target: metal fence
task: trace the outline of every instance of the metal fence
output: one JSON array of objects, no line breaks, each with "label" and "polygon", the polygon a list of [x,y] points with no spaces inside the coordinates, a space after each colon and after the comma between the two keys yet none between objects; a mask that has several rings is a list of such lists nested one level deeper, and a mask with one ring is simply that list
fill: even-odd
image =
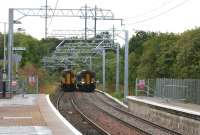
[{"label": "metal fence", "polygon": [[[165,98],[181,100],[185,100],[184,101],[193,103],[200,104],[200,79],[172,79],[160,78],[158,79],[149,79],[145,80],[145,88],[144,90],[147,96],[152,96]],[[137,94],[137,90],[136,88],[136,92]],[[137,82],[136,84],[138,84]]]},{"label": "metal fence", "polygon": [[35,77],[35,81],[34,83],[30,83],[29,78],[27,77],[23,78],[25,77],[21,78],[18,78],[17,81],[17,85],[13,87],[12,86],[12,91],[17,94],[38,94],[39,92],[38,83],[38,79],[39,78]]},{"label": "metal fence", "polygon": [[135,95],[138,96],[140,95],[145,96],[154,96],[155,84],[156,80],[154,79],[136,79],[135,84]]},{"label": "metal fence", "polygon": [[[38,80],[37,76],[36,79],[34,83],[32,84],[29,82],[28,77],[24,77],[26,78],[22,77],[24,78],[13,79],[11,87],[12,88],[11,93],[18,94],[38,94],[39,92],[39,88]],[[2,78],[0,73],[0,93],[3,93],[3,82],[1,78]],[[10,93],[10,91],[5,91],[8,92]]]},{"label": "metal fence", "polygon": [[154,90],[154,96],[168,98],[177,99],[181,99],[185,100],[189,102],[200,104],[200,80],[196,79],[156,79],[156,82]]}]

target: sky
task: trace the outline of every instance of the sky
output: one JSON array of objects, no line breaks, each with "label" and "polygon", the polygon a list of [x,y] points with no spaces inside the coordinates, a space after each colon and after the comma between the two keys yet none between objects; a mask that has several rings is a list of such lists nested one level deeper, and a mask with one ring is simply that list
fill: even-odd
[{"label": "sky", "polygon": [[[134,33],[134,31],[139,30],[151,31],[162,32],[169,32],[180,33],[189,29],[195,28],[200,26],[200,19],[199,15],[200,11],[199,4],[200,6],[200,0],[70,0],[58,0],[57,8],[67,9],[80,8],[86,4],[91,7],[97,6],[99,8],[112,10],[116,18],[124,19],[124,26],[121,26],[119,21],[97,21],[97,30],[106,29],[112,29],[113,25],[118,29],[125,29],[129,30],[130,35]],[[8,22],[8,8],[39,8],[45,5],[45,0],[0,0],[0,22]],[[14,27],[15,32],[19,28],[25,29],[25,33],[29,34],[37,38],[44,38],[44,18],[38,17],[26,17],[20,20],[23,24],[15,24]],[[53,32],[51,31],[56,29],[73,30],[84,30],[84,20],[77,18],[52,18],[52,24],[49,17],[48,22],[48,33]],[[48,6],[54,9],[56,4],[56,0],[48,0]],[[93,21],[90,20],[88,23],[88,29],[93,28]],[[0,23],[0,31],[4,32],[3,31],[3,24]],[[14,14],[16,19],[19,14]]]}]

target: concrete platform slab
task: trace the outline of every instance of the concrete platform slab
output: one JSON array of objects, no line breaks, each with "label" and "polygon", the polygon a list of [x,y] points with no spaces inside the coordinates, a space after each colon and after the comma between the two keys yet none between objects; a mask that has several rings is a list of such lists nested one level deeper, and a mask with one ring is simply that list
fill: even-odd
[{"label": "concrete platform slab", "polygon": [[3,135],[53,135],[51,131],[48,127],[44,126],[11,126],[7,127],[0,127],[0,134]]},{"label": "concrete platform slab", "polygon": [[198,116],[200,121],[200,105],[188,103],[181,102],[176,100],[167,99],[155,97],[148,97],[138,96],[140,97],[133,96],[129,96],[128,99],[131,100],[139,102],[150,105],[158,107],[165,108],[171,110],[177,111],[178,112],[187,113],[188,115],[192,114],[190,115],[195,115],[197,118]]},{"label": "concrete platform slab", "polygon": [[[192,111],[190,107],[190,109],[186,106],[184,106],[184,103],[179,102],[171,100],[161,99],[149,97],[139,97],[129,96],[127,97],[128,101],[128,107],[131,112],[136,115],[146,119],[154,123],[179,132],[184,135],[199,135],[200,133],[200,112],[196,111],[194,108]],[[196,105],[192,106],[195,108]]]},{"label": "concrete platform slab", "polygon": [[0,99],[0,134],[11,135],[66,135],[64,134],[71,135],[80,135],[82,134],[78,131],[68,122],[61,116],[60,116],[58,110],[56,113],[56,110],[51,103],[47,95],[42,94],[36,95],[32,94],[34,95],[29,94],[31,95],[17,95],[15,96],[11,99]]},{"label": "concrete platform slab", "polygon": [[104,94],[105,95],[109,98],[113,100],[119,104],[125,107],[126,108],[128,108],[128,106],[116,98],[111,96],[111,95],[107,93],[97,89],[95,90],[97,91]]},{"label": "concrete platform slab", "polygon": [[0,99],[0,107],[7,106],[15,106],[30,105],[34,105],[36,104],[36,100],[38,96],[39,95],[29,94],[27,95],[15,95],[13,98],[9,99]]},{"label": "concrete platform slab", "polygon": [[64,134],[71,135],[83,135],[76,129],[66,120],[62,116],[54,107],[51,103],[48,95],[40,94],[39,98],[38,99],[38,103],[40,107],[41,113],[43,116],[47,124],[47,125],[52,131],[54,135],[66,135]]}]

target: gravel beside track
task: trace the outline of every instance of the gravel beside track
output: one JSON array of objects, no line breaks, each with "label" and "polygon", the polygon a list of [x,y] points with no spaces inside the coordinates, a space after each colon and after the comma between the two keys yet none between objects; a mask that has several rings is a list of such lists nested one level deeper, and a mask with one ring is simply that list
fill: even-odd
[{"label": "gravel beside track", "polygon": [[72,99],[73,92],[56,92],[55,95],[51,96],[52,100],[52,101],[57,108],[60,112],[66,119],[67,120],[77,129],[84,135],[101,135],[96,129],[92,127],[90,123],[89,123],[83,119],[79,112],[77,112],[75,108],[73,106],[71,101]]},{"label": "gravel beside track", "polygon": [[[160,135],[167,135],[171,134],[176,135],[180,135],[180,133],[171,130],[160,126],[138,117],[134,115],[129,112],[128,112],[127,108],[124,107],[118,104],[118,106],[115,101],[113,101],[110,99],[106,99],[105,95],[103,99],[102,100],[103,94],[99,94],[96,92],[91,94],[84,93],[83,99],[84,98],[85,98],[91,101],[88,102],[91,102],[103,110],[107,112],[111,115],[113,115],[118,118],[124,121],[125,122],[130,123],[130,124],[135,126],[151,134]],[[102,97],[99,97],[100,96]]]},{"label": "gravel beside track", "polygon": [[[80,131],[85,135],[98,135],[102,134],[123,135],[181,135],[181,134],[166,128],[162,127],[130,113],[127,108],[119,104],[115,101],[107,97],[103,94],[98,92],[87,93],[83,92],[67,92],[63,93],[61,92],[57,92],[53,100],[52,100],[59,110],[64,117],[73,125]],[[95,126],[91,126],[91,122],[84,118],[80,113],[84,114],[90,120],[103,129],[107,131],[107,133],[102,133],[98,130],[94,128]],[[55,100],[56,97],[61,100]]]},{"label": "gravel beside track", "polygon": [[102,102],[115,109],[126,114],[131,117],[134,117],[142,120],[143,122],[148,124],[148,123],[155,127],[162,129],[162,130],[171,134],[180,134],[180,135],[184,133],[184,131],[179,131],[179,132],[176,130],[166,125],[159,125],[158,123],[150,121],[150,120],[142,115],[136,114],[130,111],[129,110],[129,109],[119,104],[115,101],[114,100],[109,98],[104,94],[98,91],[97,91],[93,94],[95,94],[95,99],[97,99],[97,98]]},{"label": "gravel beside track", "polygon": [[[117,118],[110,115],[106,112],[102,110],[89,101],[85,95],[85,93],[76,93],[76,103],[85,115],[86,115],[93,120],[97,122],[96,123],[111,134],[114,135],[151,135],[147,133],[140,130],[136,128],[135,128],[127,123],[125,123]],[[86,93],[86,95],[88,94],[92,94],[90,93]]]},{"label": "gravel beside track", "polygon": [[96,91],[92,94],[95,94],[96,97],[107,103],[119,108],[123,110],[128,111],[128,108],[127,108],[113,100],[114,99],[109,98],[103,93]]}]

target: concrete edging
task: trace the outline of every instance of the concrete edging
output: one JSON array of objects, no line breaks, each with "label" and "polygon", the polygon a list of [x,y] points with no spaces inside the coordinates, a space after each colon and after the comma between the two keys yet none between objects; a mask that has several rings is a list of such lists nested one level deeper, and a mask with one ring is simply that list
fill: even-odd
[{"label": "concrete edging", "polygon": [[200,113],[192,110],[182,108],[178,106],[174,106],[166,105],[161,103],[157,103],[152,101],[150,101],[143,99],[138,99],[137,97],[129,96],[126,98],[130,100],[136,100],[134,101],[140,102],[146,104],[155,106],[169,109],[177,111],[186,113],[195,115],[200,116]]},{"label": "concrete edging", "polygon": [[79,132],[81,131],[79,131],[72,125],[70,125],[72,124],[68,122],[58,111],[51,102],[49,98],[49,95],[46,95],[46,99],[48,103],[52,109],[53,111],[65,125],[66,126],[71,130],[72,130],[72,132],[76,135],[81,135],[83,134]]},{"label": "concrete edging", "polygon": [[95,90],[97,91],[104,94],[105,95],[109,98],[113,100],[123,106],[127,108],[129,107],[126,105],[125,104],[114,97],[113,97],[109,94],[100,90],[96,89]]}]

